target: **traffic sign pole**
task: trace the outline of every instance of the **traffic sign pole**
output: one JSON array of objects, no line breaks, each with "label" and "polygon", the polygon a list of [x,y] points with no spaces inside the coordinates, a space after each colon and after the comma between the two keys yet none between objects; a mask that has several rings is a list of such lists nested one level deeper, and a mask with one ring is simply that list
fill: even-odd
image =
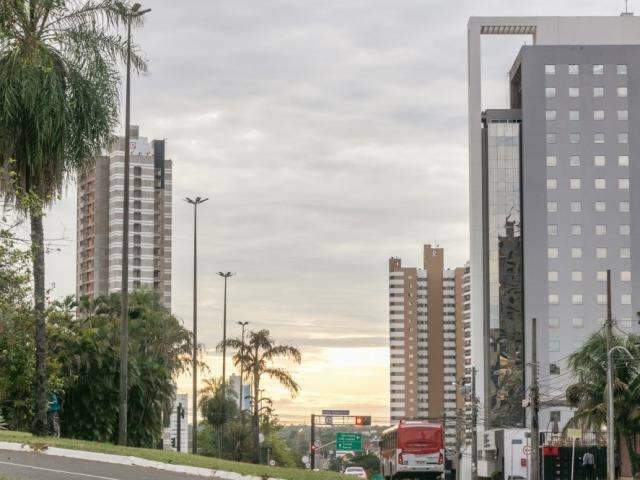
[{"label": "traffic sign pole", "polygon": [[315,414],[311,414],[311,422],[310,445],[310,469],[313,471],[315,468]]}]

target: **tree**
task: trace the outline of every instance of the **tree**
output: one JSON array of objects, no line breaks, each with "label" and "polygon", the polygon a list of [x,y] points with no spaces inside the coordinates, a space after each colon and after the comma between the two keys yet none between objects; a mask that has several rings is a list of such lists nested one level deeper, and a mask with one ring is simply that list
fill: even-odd
[{"label": "tree", "polygon": [[207,423],[217,432],[218,440],[218,456],[223,459],[223,428],[233,419],[237,417],[238,413],[238,406],[235,392],[231,389],[223,387],[222,379],[212,379],[205,380],[205,387],[201,389],[200,409],[203,416]]},{"label": "tree", "polygon": [[[568,364],[573,374],[579,381],[569,386],[566,391],[566,397],[570,406],[576,409],[574,417],[567,423],[567,428],[571,427],[599,431],[607,422],[607,398],[606,394],[607,376],[607,350],[606,333],[598,332],[588,338],[581,348],[569,357]],[[640,472],[640,455],[635,450],[635,435],[640,433],[640,335],[626,334],[612,336],[611,347],[622,346],[632,354],[630,359],[624,352],[614,351],[612,355],[614,368],[614,419],[618,444],[621,437],[625,440],[631,462],[634,475]]]},{"label": "tree", "polygon": [[[64,435],[83,439],[116,442],[118,430],[119,355],[119,328],[120,298],[119,293],[95,299],[82,299],[80,318],[73,317],[74,308],[67,302],[54,302],[49,312],[49,332],[51,359],[59,379],[63,409],[61,413],[61,424]],[[130,349],[130,372],[128,417],[129,441],[133,446],[155,447],[161,438],[163,413],[169,411],[176,392],[175,378],[189,367],[192,339],[191,333],[161,305],[156,295],[149,290],[136,290],[131,297],[129,313],[131,320]]]},{"label": "tree", "polygon": [[[126,20],[125,0],[14,0],[0,2],[0,169],[3,173],[0,188],[9,200],[30,217],[34,291],[36,368],[35,385],[36,412],[33,431],[40,434],[47,431],[47,364],[45,312],[45,253],[43,223],[44,208],[52,203],[71,175],[87,167],[98,152],[109,143],[118,118],[120,76],[117,63],[126,55],[126,40],[114,30]],[[133,65],[144,69],[144,62],[134,53]]]},{"label": "tree", "polygon": [[[264,329],[257,331],[249,331],[248,340],[243,343],[239,338],[227,339],[226,346],[234,349],[233,360],[235,366],[240,367],[246,380],[252,383],[253,393],[251,397],[252,405],[252,426],[254,453],[254,463],[260,463],[260,445],[259,441],[261,413],[271,408],[269,401],[262,396],[260,386],[262,377],[266,376],[277,381],[288,390],[294,397],[299,391],[299,385],[286,369],[273,366],[273,362],[278,359],[287,359],[297,364],[301,363],[301,354],[297,348],[289,345],[276,345],[274,340],[270,335],[269,330]],[[217,348],[222,349],[222,342]]]}]

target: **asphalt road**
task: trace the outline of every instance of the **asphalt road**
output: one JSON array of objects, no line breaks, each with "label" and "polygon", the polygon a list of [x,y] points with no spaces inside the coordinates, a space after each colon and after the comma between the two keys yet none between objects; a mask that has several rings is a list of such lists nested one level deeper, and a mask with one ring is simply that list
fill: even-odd
[{"label": "asphalt road", "polygon": [[11,480],[161,480],[202,480],[207,477],[194,476],[156,470],[147,468],[118,465],[65,458],[33,453],[4,451],[0,450],[0,476],[4,476]]}]

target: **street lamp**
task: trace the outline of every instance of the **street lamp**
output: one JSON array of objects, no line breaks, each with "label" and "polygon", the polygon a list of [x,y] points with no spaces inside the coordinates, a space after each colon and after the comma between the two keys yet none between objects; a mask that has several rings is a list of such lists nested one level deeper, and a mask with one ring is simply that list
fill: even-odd
[{"label": "street lamp", "polygon": [[218,275],[224,278],[224,292],[223,327],[223,331],[222,372],[222,380],[223,398],[225,397],[226,391],[226,337],[227,315],[227,279],[234,275],[232,272],[218,272]]},{"label": "street lamp", "polygon": [[192,453],[197,455],[197,365],[197,351],[198,347],[197,338],[197,207],[208,200],[208,198],[195,197],[195,199],[185,198],[186,202],[194,206],[194,248],[193,271],[193,360],[193,397],[192,401],[193,407],[192,418],[192,428],[193,432],[192,437]]},{"label": "street lamp", "polygon": [[608,397],[607,420],[607,466],[608,478],[611,480],[615,480],[615,455],[614,451],[615,447],[614,424],[614,405],[613,374],[613,360],[612,355],[615,350],[619,350],[625,352],[629,357],[633,359],[633,357],[629,350],[622,346],[615,346],[608,350],[607,357],[607,393]]},{"label": "street lamp", "polygon": [[131,68],[131,26],[133,19],[140,18],[151,9],[140,10],[142,6],[137,2],[127,11],[123,5],[121,13],[127,18],[127,46],[126,79],[125,122],[124,169],[123,216],[122,255],[121,264],[122,268],[121,277],[121,321],[120,344],[119,410],[119,421],[118,444],[127,445],[128,382],[128,295],[129,219],[130,139],[130,104],[131,84],[130,80]]},{"label": "street lamp", "polygon": [[[241,361],[240,366],[240,387],[239,398],[240,396],[239,403],[239,411],[242,418],[243,406],[243,365]],[[238,322],[236,323],[242,327],[241,342],[241,354],[244,354],[245,336],[245,327],[250,323],[247,321],[243,322]]]}]

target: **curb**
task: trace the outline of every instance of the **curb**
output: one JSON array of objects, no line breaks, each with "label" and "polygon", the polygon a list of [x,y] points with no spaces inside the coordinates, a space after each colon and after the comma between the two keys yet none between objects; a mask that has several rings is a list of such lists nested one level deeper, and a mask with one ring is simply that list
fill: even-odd
[{"label": "curb", "polygon": [[[4,442],[0,442],[0,450],[37,453],[46,455],[113,464],[150,468],[165,471],[225,480],[265,480],[263,476],[242,475],[234,472],[182,465],[171,464],[145,459],[139,457],[110,454],[78,450],[65,449],[56,447],[47,447],[43,449],[34,448],[27,444]],[[277,478],[269,477],[266,480],[283,480]]]}]

